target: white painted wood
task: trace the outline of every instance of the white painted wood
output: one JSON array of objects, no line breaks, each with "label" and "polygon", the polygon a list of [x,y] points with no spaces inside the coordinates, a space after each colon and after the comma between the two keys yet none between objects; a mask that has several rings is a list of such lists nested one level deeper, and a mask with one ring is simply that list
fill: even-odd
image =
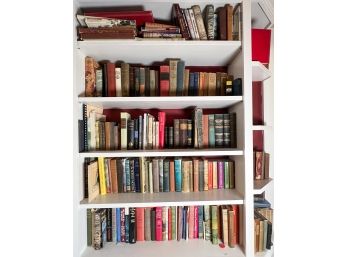
[{"label": "white painted wood", "polygon": [[266,250],[262,252],[259,252],[255,253],[255,257],[272,257],[274,256],[273,247],[269,250]]},{"label": "white painted wood", "polygon": [[194,107],[196,106],[200,108],[226,108],[231,106],[242,101],[242,96],[185,96],[181,97],[79,97],[78,101],[81,103],[96,105],[101,106],[106,109],[110,108],[137,109],[141,108],[144,109],[150,109],[154,108],[159,109],[178,109]]},{"label": "white painted wood", "polygon": [[263,130],[261,131],[271,130],[272,128],[271,126],[265,125],[253,125],[252,129],[255,131],[256,130]]},{"label": "white painted wood", "polygon": [[79,158],[94,157],[165,157],[170,156],[174,157],[178,156],[182,157],[187,156],[226,156],[243,155],[243,150],[234,150],[230,148],[214,148],[212,149],[165,149],[157,150],[159,149],[151,150],[127,150],[121,151],[123,150],[113,151],[101,151],[85,152],[79,153]]},{"label": "white painted wood", "polygon": [[260,194],[264,192],[271,183],[274,180],[271,178],[267,178],[269,179],[258,180],[254,180],[254,194]]},{"label": "white painted wood", "polygon": [[256,82],[257,81],[263,81],[271,77],[271,73],[261,62],[257,61],[252,61],[252,80]]},{"label": "white painted wood", "polygon": [[144,65],[150,65],[156,62],[162,62],[168,58],[179,58],[185,61],[185,66],[226,66],[233,58],[241,48],[241,41],[179,41],[153,40],[149,41],[127,40],[88,40],[77,42],[77,47],[82,54],[91,56],[99,60],[121,61],[122,60],[129,63],[140,63]]},{"label": "white painted wood", "polygon": [[121,256],[136,257],[204,257],[243,257],[245,256],[242,250],[238,246],[234,248],[230,248],[227,246],[223,248],[219,247],[219,245],[214,245],[209,241],[198,239],[194,239],[190,240],[184,240],[178,241],[174,240],[157,242],[158,241],[149,241],[137,242],[136,244],[114,243],[106,243],[104,247],[100,250],[95,250],[91,247],[87,247],[86,251],[82,255],[82,257],[117,257]]},{"label": "white painted wood", "polygon": [[143,193],[123,193],[107,194],[103,196],[99,195],[94,201],[89,204],[86,198],[80,202],[80,208],[97,208],[138,207],[170,206],[202,205],[212,205],[235,204],[243,204],[243,198],[236,189],[217,189],[216,190],[197,192],[188,192],[190,193],[177,192]]}]

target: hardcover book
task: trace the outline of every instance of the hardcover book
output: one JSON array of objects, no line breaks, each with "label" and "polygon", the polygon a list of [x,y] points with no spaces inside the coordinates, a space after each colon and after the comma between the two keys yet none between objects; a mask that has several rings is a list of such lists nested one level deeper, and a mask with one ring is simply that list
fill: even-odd
[{"label": "hardcover book", "polygon": [[99,194],[100,190],[99,179],[98,167],[98,163],[99,162],[95,161],[88,164],[88,202],[92,202]]}]

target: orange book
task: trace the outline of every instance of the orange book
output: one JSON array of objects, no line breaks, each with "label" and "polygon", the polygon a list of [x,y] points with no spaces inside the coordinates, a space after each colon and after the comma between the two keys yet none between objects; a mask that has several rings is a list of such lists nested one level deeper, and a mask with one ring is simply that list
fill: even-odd
[{"label": "orange book", "polygon": [[212,168],[213,173],[212,171],[213,175],[213,189],[217,189],[218,187],[218,185],[217,180],[218,182],[217,173],[217,161],[214,161],[212,162],[213,166],[212,164],[213,170]]},{"label": "orange book", "polygon": [[112,189],[112,193],[118,193],[118,187],[117,174],[117,170],[116,159],[111,159],[110,161],[110,165],[111,181]]},{"label": "orange book", "polygon": [[213,188],[213,164],[210,160],[208,163],[208,190],[212,190]]},{"label": "orange book", "polygon": [[234,233],[232,238],[232,242],[234,245],[239,244],[239,209],[238,205],[232,205],[232,208],[234,212]]},{"label": "orange book", "polygon": [[174,160],[170,160],[169,174],[170,182],[169,180],[170,186],[170,192],[175,192],[175,173],[174,164]]},{"label": "orange book", "polygon": [[204,96],[204,72],[199,72],[199,86],[198,95],[200,96]]},{"label": "orange book", "polygon": [[204,148],[208,148],[209,146],[209,126],[208,119],[209,115],[203,115],[203,146]]},{"label": "orange book", "polygon": [[189,206],[189,217],[188,221],[189,227],[188,237],[189,239],[193,239],[194,237],[194,228],[195,222],[194,218],[195,210],[195,206]]},{"label": "orange book", "polygon": [[139,241],[144,241],[145,239],[144,229],[145,223],[145,216],[144,212],[145,208],[143,207],[140,207],[136,208],[136,240]]},{"label": "orange book", "polygon": [[194,159],[193,162],[194,165],[193,170],[193,190],[194,192],[198,192],[199,190],[199,161],[198,159]]},{"label": "orange book", "polygon": [[209,74],[208,72],[204,72],[204,87],[203,85],[204,89],[204,96],[208,96],[209,80]]}]

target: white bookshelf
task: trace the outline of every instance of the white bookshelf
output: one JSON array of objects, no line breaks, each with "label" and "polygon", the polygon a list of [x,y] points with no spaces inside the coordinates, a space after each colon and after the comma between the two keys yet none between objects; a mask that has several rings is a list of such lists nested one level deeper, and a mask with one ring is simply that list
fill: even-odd
[{"label": "white bookshelf", "polygon": [[269,179],[258,180],[254,180],[254,194],[260,194],[264,192],[273,180],[272,178],[267,178]]},{"label": "white bookshelf", "polygon": [[[253,183],[252,118],[252,72],[251,49],[251,5],[250,0],[243,0],[243,30],[242,41],[169,41],[153,40],[149,41],[139,40],[96,40],[77,42],[75,34],[74,51],[74,123],[74,234],[74,257],[141,256],[147,257],[177,256],[186,257],[190,256],[209,257],[213,256],[220,257],[254,257]],[[84,103],[96,104],[105,108],[134,109],[182,109],[197,106],[201,108],[224,108],[237,113],[237,149],[176,149],[154,150],[114,151],[78,153],[78,133],[77,120],[82,118],[82,107]],[[240,204],[239,226],[240,236],[240,243],[236,248],[222,247],[203,240],[199,240],[155,242],[140,242],[133,245],[129,244],[117,244],[107,243],[103,249],[97,251],[87,245],[86,208],[102,208],[189,205],[214,205],[228,204]],[[83,196],[83,162],[85,157],[100,157],[110,157],[195,156],[228,156],[235,161],[235,189],[228,189],[186,193],[163,193],[151,194],[147,193],[111,194],[99,197],[90,203]],[[91,98],[83,97],[84,87],[84,60],[85,56],[92,56],[99,61],[104,59],[112,61],[122,60],[131,63],[140,63],[147,65],[173,57],[185,60],[185,66],[227,66],[229,74],[243,79],[243,97],[222,96],[198,97],[109,97]],[[209,1],[191,0],[187,1],[151,0],[147,1],[125,0],[118,1],[106,0],[97,1],[89,0],[74,1],[74,14],[79,7],[98,6],[110,6],[143,5],[145,10],[152,10],[154,17],[162,19],[169,19],[173,3],[179,3],[182,8],[187,8],[198,3],[202,9],[208,4],[213,4],[216,8],[228,3],[234,4],[242,1],[215,0]]]},{"label": "white bookshelf", "polygon": [[257,61],[253,61],[252,64],[252,80],[256,82],[259,81],[263,81],[271,77],[271,73],[270,70],[265,67],[261,62]]}]

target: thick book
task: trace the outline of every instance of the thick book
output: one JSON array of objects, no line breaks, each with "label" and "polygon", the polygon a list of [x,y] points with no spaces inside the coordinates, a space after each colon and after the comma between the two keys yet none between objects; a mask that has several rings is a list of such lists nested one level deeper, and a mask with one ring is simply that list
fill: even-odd
[{"label": "thick book", "polygon": [[214,114],[209,114],[208,117],[208,126],[209,134],[208,132],[209,136],[208,135],[209,146],[210,148],[214,148],[215,146],[215,121]]},{"label": "thick book", "polygon": [[87,97],[91,97],[95,96],[96,84],[96,70],[99,66],[99,65],[94,59],[94,58],[87,56],[85,59],[85,96]]},{"label": "thick book", "polygon": [[163,167],[164,169],[163,164],[163,159],[161,158],[158,159],[158,163],[159,179],[159,192],[163,192],[163,173],[164,175]]},{"label": "thick book", "polygon": [[185,148],[187,145],[187,119],[180,119],[179,122],[179,145],[181,148]]},{"label": "thick book", "polygon": [[202,122],[203,128],[202,130],[203,134],[203,146],[204,148],[208,148],[209,146],[209,122],[208,117],[210,117],[206,114],[204,115],[203,116],[203,124]]},{"label": "thick book", "polygon": [[216,94],[216,73],[214,73],[210,72],[209,74],[208,72],[208,83],[207,92],[208,90],[207,95],[210,96],[215,96]]},{"label": "thick book", "polygon": [[128,145],[127,129],[128,119],[129,121],[131,117],[129,113],[125,112],[121,112],[120,116],[121,122],[121,150],[127,150]]},{"label": "thick book", "polygon": [[182,192],[190,192],[189,175],[189,160],[183,160],[182,163],[182,171],[181,169],[182,177]]},{"label": "thick book", "polygon": [[192,124],[192,120],[190,119],[185,120],[187,121],[187,141],[186,146],[190,148],[192,147],[192,139],[193,135]]},{"label": "thick book", "polygon": [[182,166],[181,168],[182,160],[180,158],[176,158],[174,161],[175,179],[175,191],[177,192],[181,192],[182,190]]},{"label": "thick book", "polygon": [[254,172],[254,177],[256,180],[260,180],[262,179],[262,175],[264,168],[264,159],[263,152],[259,151],[256,151],[254,154],[255,158],[254,156],[255,169]]},{"label": "thick book", "polygon": [[202,15],[201,10],[199,5],[194,5],[193,4],[192,9],[194,13],[195,19],[197,26],[200,39],[201,40],[206,40],[208,39],[207,36],[204,24]]},{"label": "thick book", "polygon": [[172,226],[170,227],[172,227],[171,232],[172,232],[171,239],[174,240],[176,239],[177,233],[177,211],[176,213],[177,208],[176,206],[172,206],[171,208],[170,206],[171,214],[171,220],[172,218],[171,222]]},{"label": "thick book", "polygon": [[175,59],[170,59],[169,62],[169,69],[170,67],[169,76],[169,96],[176,96],[177,86],[177,68],[179,60]]},{"label": "thick book", "polygon": [[198,212],[198,237],[199,239],[203,239],[204,230],[203,223],[203,219],[204,211],[203,206],[197,206]]},{"label": "thick book", "polygon": [[208,40],[214,40],[214,7],[212,4],[208,4],[207,6],[206,4],[205,16],[205,20],[204,18],[205,23],[205,27],[207,31],[207,36]]},{"label": "thick book", "polygon": [[235,217],[235,211],[234,213],[233,209],[229,209],[228,212],[228,246],[233,248],[235,245],[236,239],[234,238],[235,234],[235,226],[234,221]]},{"label": "thick book", "polygon": [[224,188],[226,189],[230,188],[230,177],[229,179],[230,173],[230,168],[229,166],[230,164],[231,163],[225,160],[224,163]]},{"label": "thick book", "polygon": [[193,118],[193,135],[194,147],[197,148],[203,148],[203,112],[201,108],[195,108]]},{"label": "thick book", "polygon": [[179,148],[180,144],[180,119],[174,119],[173,124],[174,122],[173,127],[174,133],[173,138],[174,148]]},{"label": "thick book", "polygon": [[223,141],[223,114],[215,114],[215,147],[222,147],[224,146]]},{"label": "thick book", "polygon": [[144,231],[145,241],[151,241],[151,208],[147,207],[146,206],[144,213]]},{"label": "thick book", "polygon": [[172,126],[171,125],[168,129],[168,148],[173,148],[174,146],[174,127]]},{"label": "thick book", "polygon": [[156,212],[156,241],[162,241],[162,207],[157,207],[155,208]]},{"label": "thick book", "polygon": [[115,97],[116,95],[116,89],[115,72],[115,63],[107,62],[106,66],[107,70],[107,84],[108,82],[107,89],[107,96],[110,97]]},{"label": "thick book", "polygon": [[190,39],[190,36],[186,26],[185,27],[185,22],[184,17],[181,11],[180,5],[176,3],[174,3],[172,9],[172,17],[176,25],[180,27],[180,30],[182,34],[183,38],[188,39],[186,40]]},{"label": "thick book", "polygon": [[88,202],[90,202],[94,200],[99,194],[100,190],[99,179],[98,167],[98,163],[99,162],[95,161],[88,164],[88,166],[87,171],[88,169]]},{"label": "thick book", "polygon": [[86,210],[87,220],[87,246],[91,246],[92,244],[92,209],[88,209]]},{"label": "thick book", "polygon": [[223,189],[224,187],[224,161],[219,160],[217,163],[218,180],[218,187],[219,189]]},{"label": "thick book", "polygon": [[120,223],[121,233],[120,231],[121,235],[121,242],[126,242],[126,222],[125,215],[126,217],[125,210],[126,212],[125,208],[120,208]]},{"label": "thick book", "polygon": [[233,40],[233,6],[229,5],[231,4],[227,4],[225,5],[226,11],[226,24],[227,40]]},{"label": "thick book", "polygon": [[168,207],[166,206],[164,207],[162,207],[162,241],[167,241],[168,239]]},{"label": "thick book", "polygon": [[170,82],[170,69],[169,65],[161,65],[160,68],[160,96],[169,96]]},{"label": "thick book", "polygon": [[126,97],[129,96],[129,75],[130,65],[127,63],[121,63],[121,80],[122,96]]},{"label": "thick book", "polygon": [[125,191],[125,185],[124,181],[125,177],[124,178],[125,168],[125,159],[117,159],[116,164],[117,162],[117,183],[118,193],[126,192]]},{"label": "thick book", "polygon": [[125,176],[124,174],[125,182],[125,190],[126,188],[125,192],[131,192],[131,176],[130,169],[131,169],[130,165],[130,161],[131,160],[127,159],[125,161]]},{"label": "thick book", "polygon": [[135,158],[134,161],[134,191],[132,192],[141,192],[141,171],[140,162],[139,158]]},{"label": "thick book", "polygon": [[104,161],[104,157],[98,157],[98,169],[99,175],[100,193],[101,195],[105,195],[106,193],[106,185],[105,172]]},{"label": "thick book", "polygon": [[199,190],[199,159],[194,159],[193,162],[193,190],[194,192],[198,192]]},{"label": "thick book", "polygon": [[154,209],[151,209],[150,215],[151,215],[150,219],[151,225],[151,241],[156,241],[156,208],[152,208]]},{"label": "thick book", "polygon": [[126,145],[129,147],[126,147],[130,150],[134,149],[134,125],[135,127],[134,122],[136,120],[128,119],[127,124],[127,138],[128,136],[127,140],[128,144]]},{"label": "thick book", "polygon": [[203,160],[199,160],[199,165],[198,163],[199,167],[198,169],[199,175],[199,191],[204,191],[204,164]]},{"label": "thick book", "polygon": [[144,241],[145,239],[145,229],[144,231],[145,225],[145,208],[141,207],[137,207],[139,208],[135,208],[135,212],[136,228],[136,241]]},{"label": "thick book", "polygon": [[206,240],[210,241],[211,239],[211,223],[210,206],[208,205],[204,205],[204,214],[205,230],[205,240]]},{"label": "thick book", "polygon": [[175,192],[175,173],[174,164],[174,160],[170,160],[169,163],[169,186],[170,192]]},{"label": "thick book", "polygon": [[224,147],[229,148],[231,144],[231,136],[230,131],[231,133],[230,123],[231,125],[230,118],[230,114],[223,114],[223,141]]},{"label": "thick book", "polygon": [[218,11],[219,29],[219,39],[222,40],[227,40],[227,12],[226,7],[220,7]]},{"label": "thick book", "polygon": [[160,192],[159,189],[159,159],[153,159],[152,161],[152,165],[153,181],[153,192],[156,193]]},{"label": "thick book", "polygon": [[129,159],[129,166],[130,182],[130,192],[136,192],[135,187],[135,180],[134,165],[134,159]]},{"label": "thick book", "polygon": [[188,239],[193,239],[195,238],[195,234],[197,227],[196,223],[197,219],[195,221],[195,207],[197,206],[189,206],[188,211]]},{"label": "thick book", "polygon": [[176,96],[183,96],[184,86],[184,81],[185,65],[185,61],[181,60],[179,60],[177,64],[177,81],[176,92]]},{"label": "thick book", "polygon": [[167,192],[171,191],[169,189],[169,177],[170,167],[170,163],[169,159],[165,159],[163,162],[163,192]]},{"label": "thick book", "polygon": [[159,112],[158,113],[159,129],[159,148],[162,149],[164,148],[165,138],[165,130],[166,116],[165,112],[161,112],[163,111]]},{"label": "thick book", "polygon": [[218,244],[218,220],[217,222],[218,216],[218,207],[216,205],[212,205],[211,208],[211,219],[212,225],[211,223],[212,229],[211,233],[212,239],[212,244]]}]

